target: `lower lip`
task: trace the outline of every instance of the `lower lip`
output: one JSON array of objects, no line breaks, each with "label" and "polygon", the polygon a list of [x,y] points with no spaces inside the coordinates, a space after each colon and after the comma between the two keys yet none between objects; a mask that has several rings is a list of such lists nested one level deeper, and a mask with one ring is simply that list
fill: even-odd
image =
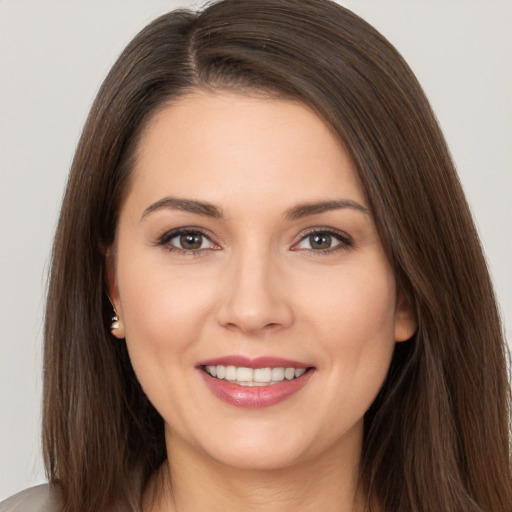
[{"label": "lower lip", "polygon": [[310,369],[303,376],[288,381],[286,380],[276,384],[265,386],[242,386],[223,380],[215,378],[206,373],[203,369],[199,370],[206,384],[212,393],[222,400],[232,405],[245,408],[262,408],[271,406],[280,403],[295,394],[305,386],[314,372]]}]

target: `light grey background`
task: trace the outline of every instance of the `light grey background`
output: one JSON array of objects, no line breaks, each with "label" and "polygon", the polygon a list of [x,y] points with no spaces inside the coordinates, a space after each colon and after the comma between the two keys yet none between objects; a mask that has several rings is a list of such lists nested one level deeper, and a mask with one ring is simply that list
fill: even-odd
[{"label": "light grey background", "polygon": [[[168,0],[0,0],[0,500],[21,489],[44,481],[39,440],[41,379],[41,347],[42,311],[50,245],[66,177],[83,122],[99,85],[116,57],[134,34],[156,16],[177,6],[200,6],[202,1]],[[512,273],[510,267],[512,247],[512,2],[508,0],[347,0],[342,3],[358,13],[383,32],[402,53],[420,79],[433,105],[451,149],[481,233],[510,339],[512,320]]]}]

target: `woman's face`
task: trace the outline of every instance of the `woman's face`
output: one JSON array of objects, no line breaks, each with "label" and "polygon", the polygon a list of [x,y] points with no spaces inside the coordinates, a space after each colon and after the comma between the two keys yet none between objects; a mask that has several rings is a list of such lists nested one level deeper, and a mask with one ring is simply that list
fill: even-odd
[{"label": "woman's face", "polygon": [[232,466],[251,468],[282,468],[323,455],[359,454],[364,413],[373,401],[387,373],[395,342],[408,339],[414,332],[414,319],[397,294],[395,279],[378,236],[362,186],[344,148],[320,118],[304,105],[290,101],[224,93],[197,92],[187,95],[158,113],[143,133],[130,187],[120,214],[113,265],[109,265],[110,291],[122,323],[115,335],[125,337],[133,367],[143,389],[165,421],[168,447],[186,449]]}]

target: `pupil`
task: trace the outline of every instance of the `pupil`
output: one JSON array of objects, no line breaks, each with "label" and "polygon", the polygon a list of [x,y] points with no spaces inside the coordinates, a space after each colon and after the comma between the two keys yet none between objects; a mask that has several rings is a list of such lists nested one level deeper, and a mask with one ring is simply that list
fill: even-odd
[{"label": "pupil", "polygon": [[312,248],[315,249],[326,249],[330,248],[331,244],[331,236],[327,234],[315,234],[310,237],[310,243]]},{"label": "pupil", "polygon": [[199,249],[202,244],[202,235],[197,233],[189,233],[187,234],[181,235],[180,239],[180,243],[183,248],[188,250],[192,250]]}]

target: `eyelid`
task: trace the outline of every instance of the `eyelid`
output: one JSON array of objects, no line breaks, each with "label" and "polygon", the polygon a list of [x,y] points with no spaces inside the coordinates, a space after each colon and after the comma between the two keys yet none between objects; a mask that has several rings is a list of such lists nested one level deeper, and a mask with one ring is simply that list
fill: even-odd
[{"label": "eyelid", "polygon": [[[189,255],[197,255],[200,253],[206,253],[213,250],[219,250],[221,247],[205,229],[195,226],[185,226],[168,230],[158,237],[153,245],[166,247],[169,252],[183,253]],[[346,250],[354,245],[352,237],[345,232],[331,227],[325,227],[319,226],[305,229],[297,236],[298,240],[291,246],[290,250],[295,251],[299,251],[312,253],[316,255],[331,253],[337,250]],[[170,240],[186,233],[198,233],[207,239],[215,247],[198,249],[183,249],[174,245],[169,244]],[[297,246],[309,236],[315,234],[325,234],[331,236],[340,242],[334,246],[326,249],[316,249],[298,248]]]},{"label": "eyelid", "polygon": [[[331,253],[337,250],[345,250],[354,246],[353,238],[345,232],[331,227],[320,227],[309,228],[298,235],[298,240],[292,245],[291,250],[294,251],[304,251],[318,255],[329,253]],[[338,240],[340,243],[328,249],[316,249],[298,248],[296,247],[308,237],[315,234],[326,234],[331,236]]]},{"label": "eyelid", "polygon": [[[155,245],[165,247],[168,251],[190,255],[196,255],[214,250],[219,250],[220,246],[213,240],[212,236],[203,229],[195,226],[185,226],[166,231],[156,239]],[[197,233],[209,240],[214,247],[205,249],[185,249],[169,244],[172,239],[184,234],[189,234],[191,233]]]}]

